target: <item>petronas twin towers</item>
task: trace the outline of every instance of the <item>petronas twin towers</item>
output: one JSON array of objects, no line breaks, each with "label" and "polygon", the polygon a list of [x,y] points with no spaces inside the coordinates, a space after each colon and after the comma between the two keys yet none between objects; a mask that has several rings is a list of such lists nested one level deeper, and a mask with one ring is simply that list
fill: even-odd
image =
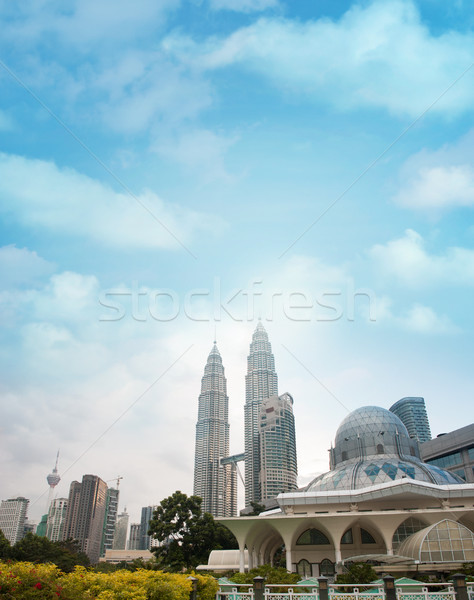
[{"label": "petronas twin towers", "polygon": [[247,507],[253,502],[262,502],[282,492],[297,489],[297,471],[295,430],[291,395],[286,393],[278,397],[278,381],[271,347],[266,330],[259,322],[253,335],[247,362],[245,414],[245,453],[229,457],[229,433],[227,384],[222,360],[215,342],[207,361],[201,385],[196,436],[194,480],[194,493],[203,499],[203,510],[217,517],[235,516],[237,512],[237,462],[245,459],[245,503]]}]

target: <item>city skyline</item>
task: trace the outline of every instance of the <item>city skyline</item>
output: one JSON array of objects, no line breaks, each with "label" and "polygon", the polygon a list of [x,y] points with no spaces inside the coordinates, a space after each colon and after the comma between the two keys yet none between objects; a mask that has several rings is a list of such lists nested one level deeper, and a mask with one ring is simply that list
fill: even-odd
[{"label": "city skyline", "polygon": [[249,340],[260,319],[270,338],[281,390],[293,395],[300,486],[327,470],[331,434],[346,415],[362,405],[389,407],[403,397],[425,397],[433,437],[464,426],[474,392],[473,363],[474,184],[473,15],[467,2],[436,3],[431,0],[247,0],[81,1],[59,2],[32,0],[26,3],[0,3],[0,141],[0,396],[2,499],[28,497],[30,519],[39,522],[50,491],[46,479],[61,448],[55,497],[68,498],[69,483],[93,472],[109,483],[120,474],[120,510],[127,506],[131,522],[139,522],[141,507],[155,505],[178,489],[192,495],[197,397],[205,358],[215,338],[226,367],[231,456],[244,448],[245,375]]}]

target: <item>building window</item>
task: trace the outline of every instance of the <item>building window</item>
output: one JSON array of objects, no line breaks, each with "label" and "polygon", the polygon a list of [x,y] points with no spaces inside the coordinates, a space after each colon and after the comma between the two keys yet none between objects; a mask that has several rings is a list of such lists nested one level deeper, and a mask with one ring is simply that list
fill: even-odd
[{"label": "building window", "polygon": [[334,575],[335,573],[335,567],[333,562],[332,562],[328,559],[323,559],[320,564],[320,574],[321,576],[330,577]]},{"label": "building window", "polygon": [[366,530],[362,528],[360,529],[361,537],[361,543],[364,544],[375,544],[376,542],[373,536]]},{"label": "building window", "polygon": [[344,534],[341,539],[341,544],[353,544],[353,536],[352,529],[348,529]]},{"label": "building window", "polygon": [[297,564],[297,571],[299,575],[303,578],[311,577],[312,575],[312,570],[311,565],[308,560],[304,559],[301,559]]},{"label": "building window", "polygon": [[330,543],[329,539],[320,531],[316,529],[312,528],[307,530],[301,534],[296,543],[296,545],[329,545]]},{"label": "building window", "polygon": [[416,532],[423,529],[427,526],[424,522],[416,518],[411,517],[406,520],[399,526],[395,532],[392,541],[392,545],[395,552],[399,547],[402,541]]}]

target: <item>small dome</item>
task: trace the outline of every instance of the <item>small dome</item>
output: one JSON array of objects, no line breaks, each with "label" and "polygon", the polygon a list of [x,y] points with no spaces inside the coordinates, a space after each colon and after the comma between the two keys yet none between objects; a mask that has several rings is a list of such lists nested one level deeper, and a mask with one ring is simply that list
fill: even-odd
[{"label": "small dome", "polygon": [[335,441],[336,446],[345,440],[358,437],[364,437],[365,434],[372,436],[375,432],[383,434],[385,433],[398,434],[404,437],[409,438],[408,432],[405,426],[398,416],[383,408],[375,406],[366,406],[355,410],[346,417],[342,422],[337,431]]}]

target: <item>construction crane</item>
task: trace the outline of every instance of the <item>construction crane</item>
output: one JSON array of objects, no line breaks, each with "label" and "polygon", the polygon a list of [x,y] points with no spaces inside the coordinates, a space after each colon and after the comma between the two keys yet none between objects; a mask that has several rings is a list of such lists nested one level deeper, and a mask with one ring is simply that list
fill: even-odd
[{"label": "construction crane", "polygon": [[106,483],[108,483],[112,481],[116,481],[116,488],[118,491],[120,482],[121,479],[122,481],[123,477],[121,476],[117,476],[116,478],[109,480],[106,481]]}]

